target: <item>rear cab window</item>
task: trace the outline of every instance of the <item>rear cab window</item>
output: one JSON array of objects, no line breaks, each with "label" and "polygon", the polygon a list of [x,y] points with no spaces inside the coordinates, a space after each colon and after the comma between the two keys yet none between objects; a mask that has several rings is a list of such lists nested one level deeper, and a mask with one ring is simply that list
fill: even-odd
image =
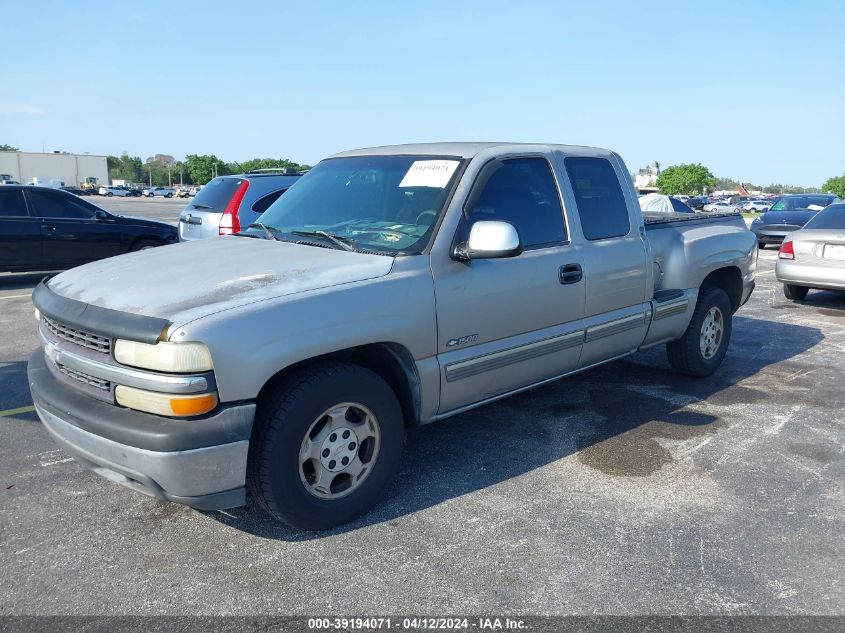
[{"label": "rear cab window", "polygon": [[607,159],[588,157],[571,157],[564,160],[565,167],[572,187],[584,236],[590,241],[626,236],[630,231],[629,212],[621,186],[613,166]]}]

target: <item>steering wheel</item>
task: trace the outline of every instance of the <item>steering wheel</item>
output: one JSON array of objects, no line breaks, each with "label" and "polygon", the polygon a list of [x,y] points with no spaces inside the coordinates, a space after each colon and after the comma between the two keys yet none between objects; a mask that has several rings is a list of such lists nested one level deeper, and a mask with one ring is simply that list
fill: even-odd
[{"label": "steering wheel", "polygon": [[430,220],[426,224],[430,225],[436,216],[436,212],[433,210],[424,210],[418,215],[416,219],[415,224],[420,225],[424,223],[421,220],[429,216],[430,216]]}]

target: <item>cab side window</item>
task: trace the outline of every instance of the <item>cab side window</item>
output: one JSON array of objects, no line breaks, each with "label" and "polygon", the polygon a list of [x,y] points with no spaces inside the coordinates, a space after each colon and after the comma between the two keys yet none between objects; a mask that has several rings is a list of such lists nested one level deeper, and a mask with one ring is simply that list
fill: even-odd
[{"label": "cab side window", "polygon": [[562,243],[566,237],[562,209],[557,187],[548,161],[542,157],[507,159],[493,162],[482,171],[479,180],[481,189],[471,196],[466,213],[470,225],[476,221],[489,220],[508,222],[515,226],[526,249]]},{"label": "cab side window", "polygon": [[33,190],[27,192],[34,207],[35,215],[42,218],[67,219],[90,219],[94,217],[95,213],[93,209],[80,201],[75,200],[68,196],[46,191]]},{"label": "cab side window", "polygon": [[573,191],[583,232],[587,240],[598,240],[629,235],[630,227],[628,210],[619,180],[613,167],[608,160],[601,158],[585,157],[581,158],[566,158],[564,162]]}]

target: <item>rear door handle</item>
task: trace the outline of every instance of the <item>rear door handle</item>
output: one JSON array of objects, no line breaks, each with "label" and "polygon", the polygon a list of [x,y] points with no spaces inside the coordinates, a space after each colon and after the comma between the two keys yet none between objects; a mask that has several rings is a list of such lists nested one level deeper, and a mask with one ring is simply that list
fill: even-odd
[{"label": "rear door handle", "polygon": [[55,231],[56,229],[55,225],[53,224],[46,224],[46,223],[41,225],[42,230],[49,231]]},{"label": "rear door handle", "polygon": [[580,282],[582,280],[583,274],[580,264],[573,263],[562,266],[559,269],[559,282],[562,284],[572,284]]}]

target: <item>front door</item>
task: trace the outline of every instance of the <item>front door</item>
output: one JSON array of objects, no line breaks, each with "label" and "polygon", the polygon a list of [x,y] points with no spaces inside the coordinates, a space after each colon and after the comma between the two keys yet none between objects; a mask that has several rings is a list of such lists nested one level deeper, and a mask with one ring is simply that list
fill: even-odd
[{"label": "front door", "polygon": [[479,259],[463,262],[445,258],[432,260],[438,320],[438,354],[441,376],[440,414],[569,372],[577,367],[583,339],[582,319],[584,302],[583,261],[568,241],[559,193],[548,159],[543,156],[527,156],[493,161],[483,168],[468,199],[456,240],[463,240],[474,221],[493,220],[510,222],[518,229],[525,250],[520,256],[500,259]]}]

